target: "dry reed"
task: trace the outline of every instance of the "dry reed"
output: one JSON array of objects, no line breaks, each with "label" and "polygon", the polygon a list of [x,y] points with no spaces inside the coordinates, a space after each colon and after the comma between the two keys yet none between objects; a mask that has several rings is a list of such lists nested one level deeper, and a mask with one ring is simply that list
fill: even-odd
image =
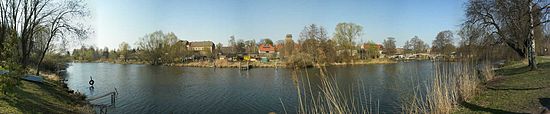
[{"label": "dry reed", "polygon": [[[466,62],[462,63],[434,63],[434,69],[433,78],[422,88],[418,86],[414,88],[412,95],[405,99],[401,101],[402,109],[403,113],[407,113],[414,114],[418,113],[429,114],[446,114],[454,112],[456,108],[461,102],[471,98],[478,93],[481,80],[480,79],[475,71],[474,67],[472,67],[471,63]],[[425,88],[425,91],[421,90]]]},{"label": "dry reed", "polygon": [[[324,67],[321,67],[319,76],[318,76],[320,83],[319,85],[312,85],[309,78],[309,73],[305,69],[305,76],[298,77],[296,72],[293,73],[293,77],[294,83],[298,93],[298,113],[303,114],[317,114],[321,113],[328,114],[343,114],[362,113],[366,114],[371,113],[379,113],[379,106],[377,112],[373,112],[375,111],[371,101],[372,99],[371,95],[357,98],[353,96],[354,93],[361,94],[365,94],[364,88],[362,85],[358,87],[362,90],[357,91],[351,90],[353,89],[345,90],[338,86],[336,79],[332,76],[329,75]],[[368,99],[369,103],[365,103]]]}]

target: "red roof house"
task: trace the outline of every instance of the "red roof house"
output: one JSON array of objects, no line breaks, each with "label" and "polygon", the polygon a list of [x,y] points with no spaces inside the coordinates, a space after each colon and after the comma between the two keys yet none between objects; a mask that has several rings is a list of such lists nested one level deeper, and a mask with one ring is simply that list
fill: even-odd
[{"label": "red roof house", "polygon": [[260,44],[258,48],[259,50],[259,52],[260,54],[265,53],[275,53],[275,47],[269,44]]}]

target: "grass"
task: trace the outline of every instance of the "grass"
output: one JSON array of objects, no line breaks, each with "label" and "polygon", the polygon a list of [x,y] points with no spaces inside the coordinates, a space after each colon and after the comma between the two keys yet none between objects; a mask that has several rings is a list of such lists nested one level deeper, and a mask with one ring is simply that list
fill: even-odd
[{"label": "grass", "polygon": [[542,111],[541,107],[545,106],[549,109],[550,101],[550,57],[537,57],[537,60],[539,69],[531,72],[525,62],[516,62],[516,64],[511,64],[504,67],[501,69],[495,71],[498,77],[494,80],[487,83],[479,95],[463,103],[461,109],[455,113],[539,113]]},{"label": "grass", "polygon": [[62,87],[58,84],[54,82],[47,81],[43,84],[36,83],[24,81],[21,81],[20,85],[15,88],[13,92],[9,93],[6,95],[0,95],[0,113],[18,114],[23,113],[43,113],[52,114],[75,113],[83,114],[89,113],[93,113],[90,107],[86,104],[82,95],[70,94]]}]

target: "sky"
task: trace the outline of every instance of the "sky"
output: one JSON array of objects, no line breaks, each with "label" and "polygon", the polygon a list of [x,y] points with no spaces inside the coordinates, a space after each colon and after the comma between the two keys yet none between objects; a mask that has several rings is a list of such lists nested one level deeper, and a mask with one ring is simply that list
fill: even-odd
[{"label": "sky", "polygon": [[286,34],[292,34],[295,41],[299,39],[299,34],[306,25],[315,24],[324,27],[327,31],[329,36],[332,36],[336,25],[342,22],[351,22],[363,26],[363,35],[355,42],[362,42],[373,41],[380,44],[388,37],[396,37],[398,47],[402,46],[407,39],[417,36],[430,45],[438,32],[446,30],[456,31],[464,18],[464,1],[460,0],[94,0],[87,3],[92,13],[91,23],[95,34],[87,41],[87,45],[94,45],[98,47],[107,47],[115,50],[121,42],[128,42],[132,47],[142,37],[149,33],[160,30],[164,32],[174,32],[179,39],[191,41],[201,41],[208,40],[226,45],[230,36],[234,35],[238,39],[250,40],[254,38],[257,42],[261,39],[269,38],[275,41],[284,39]]}]

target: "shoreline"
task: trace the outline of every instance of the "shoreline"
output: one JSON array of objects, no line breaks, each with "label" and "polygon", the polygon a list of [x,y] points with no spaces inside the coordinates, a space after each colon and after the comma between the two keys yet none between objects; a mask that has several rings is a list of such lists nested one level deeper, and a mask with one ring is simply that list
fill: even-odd
[{"label": "shoreline", "polygon": [[[238,68],[244,66],[246,66],[246,62],[232,62],[221,60],[217,60],[213,61],[196,61],[185,63],[173,63],[159,64],[165,66],[186,67],[192,67],[213,68]],[[381,64],[394,64],[400,62],[393,60],[389,59],[385,59],[379,58],[380,59],[363,60],[359,60],[355,62],[351,63],[331,63],[328,65],[323,65],[326,66],[345,66],[350,65],[348,66],[360,65]],[[252,68],[289,68],[285,63],[276,61],[277,62],[261,62],[255,61],[257,62],[248,62],[248,66]],[[146,62],[132,61],[127,62],[107,61],[103,61],[97,60],[99,61],[73,61],[71,62],[78,63],[101,63],[122,64],[131,64],[142,65],[147,64]],[[315,65],[313,66],[317,66],[319,65]]]},{"label": "shoreline", "polygon": [[95,113],[92,106],[86,99],[87,96],[69,89],[66,83],[60,80],[63,80],[61,75],[53,73],[48,73],[44,72],[39,75],[43,78],[43,82],[33,82],[17,79],[19,84],[14,87],[13,91],[6,94],[0,94],[0,113],[76,113],[91,114]]},{"label": "shoreline", "polygon": [[[455,109],[455,113],[537,113],[548,112],[548,100],[550,97],[549,90],[550,92],[550,77],[546,74],[550,74],[550,56],[537,56],[537,62],[539,69],[537,70],[530,70],[527,63],[523,60],[514,62],[494,71],[496,76],[493,80],[489,80],[487,83],[483,84],[478,93],[471,98],[463,102],[468,105],[461,105]],[[481,110],[475,107],[484,107]],[[498,109],[498,111],[490,110],[491,109]]]}]

